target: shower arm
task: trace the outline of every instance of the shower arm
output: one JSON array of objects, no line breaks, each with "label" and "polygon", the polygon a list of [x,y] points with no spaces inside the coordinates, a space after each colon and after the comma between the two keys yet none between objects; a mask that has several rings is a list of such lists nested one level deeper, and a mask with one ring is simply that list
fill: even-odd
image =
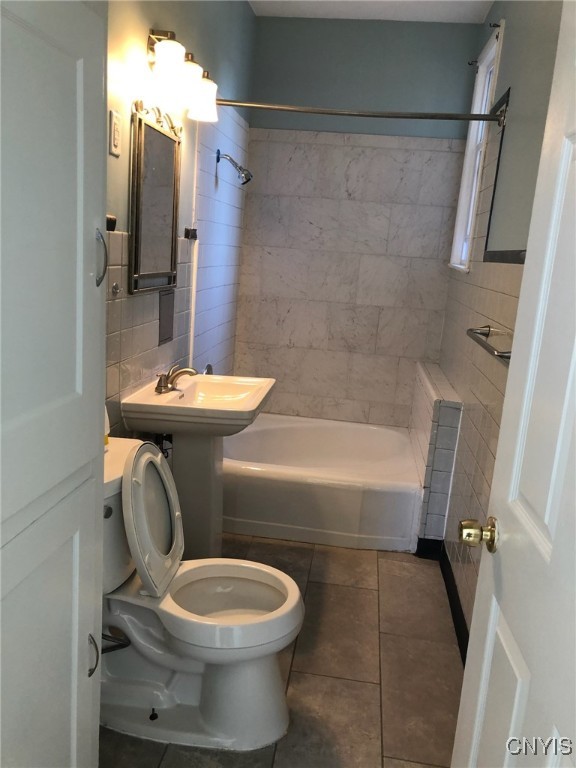
[{"label": "shower arm", "polygon": [[217,149],[216,156],[216,160],[217,164],[220,162],[221,158],[226,159],[235,169],[243,186],[247,183],[253,178],[253,174],[248,170],[250,169],[245,168],[235,161],[231,156],[227,154],[221,153],[220,149]]},{"label": "shower arm", "polygon": [[239,175],[244,169],[229,155],[222,152],[218,149],[216,153],[216,159],[218,164],[222,158],[228,160],[234,168]]}]

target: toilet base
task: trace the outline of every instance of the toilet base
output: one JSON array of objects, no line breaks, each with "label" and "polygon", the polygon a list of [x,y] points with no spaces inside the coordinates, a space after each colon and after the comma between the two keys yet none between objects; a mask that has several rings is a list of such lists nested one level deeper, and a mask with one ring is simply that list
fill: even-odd
[{"label": "toilet base", "polygon": [[[101,724],[113,730],[146,739],[183,745],[243,751],[254,750],[276,742],[287,732],[289,718],[285,694],[276,655],[272,655],[239,664],[205,665],[199,703],[176,703],[163,707],[159,704],[155,709],[156,718],[150,719],[152,711],[149,703],[138,706],[121,704],[122,680],[108,681],[107,694],[101,705]],[[149,700],[159,701],[157,696]],[[143,701],[149,697],[142,695]]]},{"label": "toilet base", "polygon": [[204,675],[200,704],[200,711],[206,723],[233,740],[229,748],[237,750],[252,750],[275,742],[285,734],[288,728],[289,716],[283,683],[276,654],[236,664],[207,665]]},{"label": "toilet base", "polygon": [[101,725],[124,734],[159,742],[219,749],[235,749],[231,741],[216,736],[207,729],[197,706],[182,704],[154,711],[158,714],[158,719],[150,720],[150,708],[108,704],[101,707]]}]

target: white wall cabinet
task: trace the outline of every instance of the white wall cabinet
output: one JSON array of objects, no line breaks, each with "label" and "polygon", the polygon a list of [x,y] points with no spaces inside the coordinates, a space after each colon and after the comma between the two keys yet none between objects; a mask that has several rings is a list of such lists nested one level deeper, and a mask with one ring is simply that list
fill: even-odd
[{"label": "white wall cabinet", "polygon": [[100,647],[104,366],[104,284],[98,288],[95,280],[104,269],[104,249],[95,232],[105,228],[105,103],[106,19],[83,2],[2,2],[1,11],[2,130],[1,309],[1,589],[1,763],[2,767],[97,766],[99,675],[87,676]]}]

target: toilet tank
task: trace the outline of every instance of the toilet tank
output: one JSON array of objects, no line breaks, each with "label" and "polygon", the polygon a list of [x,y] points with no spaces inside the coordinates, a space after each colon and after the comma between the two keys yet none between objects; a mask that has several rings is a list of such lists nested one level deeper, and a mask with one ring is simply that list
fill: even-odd
[{"label": "toilet tank", "polygon": [[104,510],[103,533],[103,594],[107,594],[115,589],[125,582],[135,569],[134,563],[131,556],[125,531],[122,507],[122,479],[127,457],[130,451],[141,444],[139,440],[123,438],[110,438],[104,458]]}]

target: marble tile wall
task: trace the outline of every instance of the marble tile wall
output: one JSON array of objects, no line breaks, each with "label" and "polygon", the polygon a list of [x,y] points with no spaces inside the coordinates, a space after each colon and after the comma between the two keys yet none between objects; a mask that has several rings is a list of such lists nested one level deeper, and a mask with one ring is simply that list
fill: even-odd
[{"label": "marble tile wall", "polygon": [[233,369],[234,343],[242,237],[242,222],[246,187],[241,185],[234,168],[225,160],[216,165],[216,149],[230,155],[241,165],[247,166],[248,124],[233,108],[219,108],[219,123],[198,123],[198,133],[195,225],[198,229],[197,264],[195,287],[193,365],[201,371],[210,362],[217,374],[231,374]]},{"label": "marble tile wall", "polygon": [[235,373],[276,377],[277,383],[267,409],[275,412],[408,427],[417,360],[438,361],[449,277],[447,269],[461,169],[463,142],[455,140],[250,129],[249,166],[255,175],[247,194],[235,352]]},{"label": "marble tile wall", "polygon": [[449,505],[445,542],[467,622],[470,627],[481,552],[479,548],[470,549],[457,541],[458,520],[468,518],[486,519],[508,369],[465,335],[467,328],[488,324],[513,333],[523,269],[520,265],[484,263],[482,259],[486,240],[486,233],[499,138],[496,130],[487,149],[469,273],[451,271],[440,359],[441,368],[463,401],[463,410],[459,444],[456,454],[453,486]]},{"label": "marble tile wall", "polygon": [[[120,414],[120,400],[130,394],[136,389],[154,378],[157,372],[166,370],[173,364],[187,365],[189,359],[191,302],[192,250],[188,240],[178,239],[178,272],[175,296],[174,339],[158,347],[159,331],[159,292],[130,295],[128,291],[128,233],[112,232],[108,235],[109,268],[107,278],[106,315],[107,320],[106,339],[106,404],[109,414],[112,436],[126,435]],[[116,294],[112,289],[115,282],[121,290]]]},{"label": "marble tile wall", "polygon": [[438,365],[417,363],[415,384],[410,424],[410,436],[421,482],[424,489],[419,537],[429,539],[443,540],[444,536],[448,506],[451,490],[455,455],[461,418],[462,405],[455,390],[451,387]]}]

